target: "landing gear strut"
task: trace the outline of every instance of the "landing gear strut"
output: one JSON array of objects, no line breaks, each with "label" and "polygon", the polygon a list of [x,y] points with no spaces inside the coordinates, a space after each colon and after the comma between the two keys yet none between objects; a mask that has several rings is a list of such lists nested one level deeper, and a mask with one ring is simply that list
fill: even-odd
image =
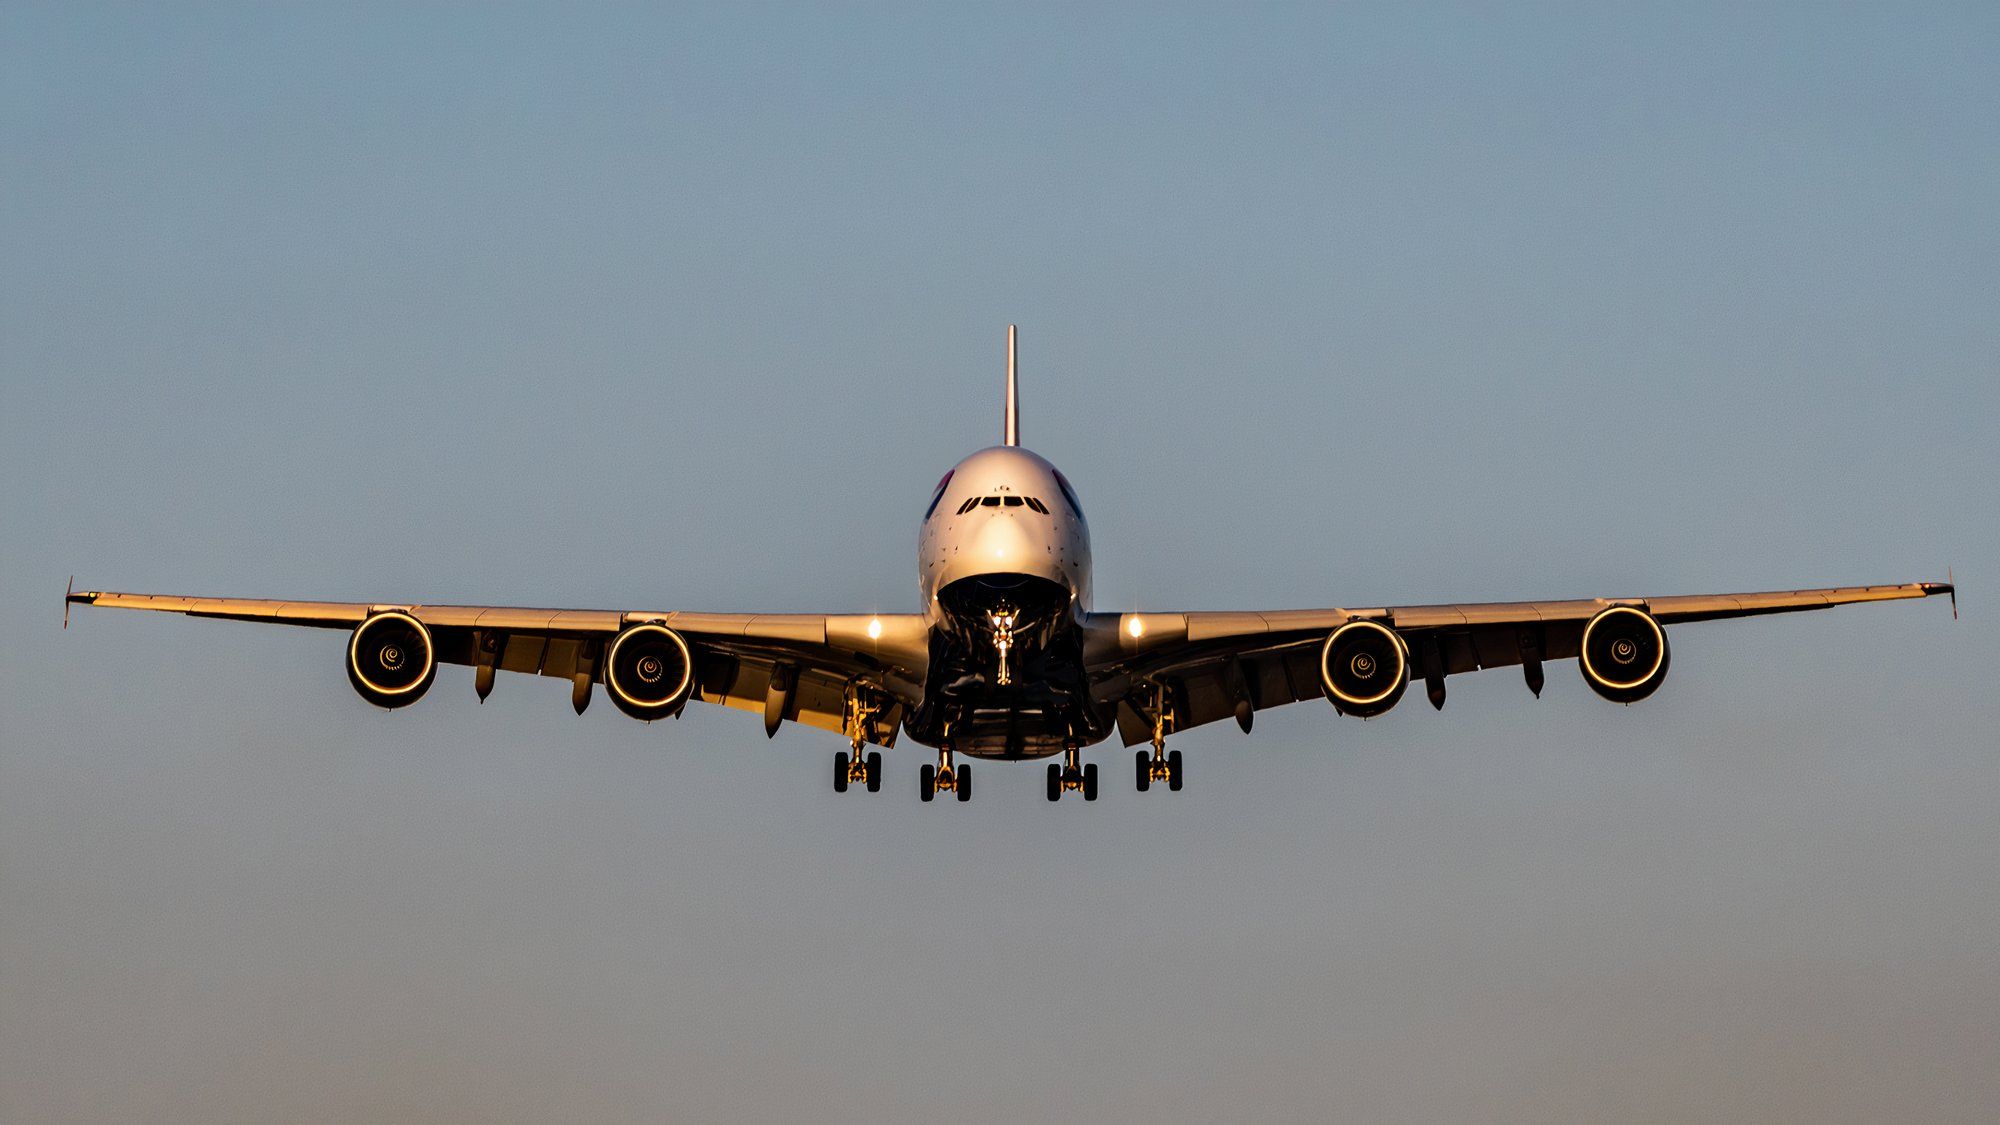
[{"label": "landing gear strut", "polygon": [[988,615],[997,657],[997,669],[996,682],[1000,685],[1009,685],[1012,681],[1009,665],[1009,655],[1015,644],[1015,627],[1018,617],[1017,612],[1010,608],[1005,607]]},{"label": "landing gear strut", "polygon": [[958,801],[962,803],[970,799],[969,766],[963,764],[953,765],[954,751],[948,747],[939,749],[939,760],[936,766],[925,764],[920,770],[920,800],[930,802],[939,791],[955,792]]},{"label": "landing gear strut", "polygon": [[878,752],[863,753],[869,719],[878,711],[858,694],[850,693],[847,703],[846,727],[850,740],[850,751],[837,752],[834,771],[834,788],[837,793],[845,793],[851,784],[863,784],[870,793],[879,792],[882,778],[882,755]]},{"label": "landing gear strut", "polygon": [[1060,800],[1063,793],[1069,791],[1081,791],[1086,801],[1094,801],[1097,796],[1097,767],[1095,763],[1080,765],[1080,751],[1076,744],[1072,743],[1065,746],[1063,766],[1052,762],[1047,767],[1047,798],[1052,802]]},{"label": "landing gear strut", "polygon": [[1135,753],[1135,773],[1136,787],[1139,792],[1148,792],[1153,782],[1165,781],[1171,791],[1180,792],[1183,782],[1183,757],[1181,751],[1175,750],[1170,753],[1165,750],[1165,739],[1171,716],[1166,707],[1162,706],[1155,710],[1151,752],[1140,750]]}]

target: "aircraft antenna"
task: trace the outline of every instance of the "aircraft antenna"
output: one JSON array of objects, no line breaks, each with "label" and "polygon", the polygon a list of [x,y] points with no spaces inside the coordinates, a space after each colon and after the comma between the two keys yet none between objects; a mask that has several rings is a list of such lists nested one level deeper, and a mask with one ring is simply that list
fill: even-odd
[{"label": "aircraft antenna", "polygon": [[1019,446],[1019,405],[1017,381],[1017,326],[1009,324],[1008,329],[1007,374],[1005,398],[1005,410],[1003,426],[1003,445],[1011,447]]}]

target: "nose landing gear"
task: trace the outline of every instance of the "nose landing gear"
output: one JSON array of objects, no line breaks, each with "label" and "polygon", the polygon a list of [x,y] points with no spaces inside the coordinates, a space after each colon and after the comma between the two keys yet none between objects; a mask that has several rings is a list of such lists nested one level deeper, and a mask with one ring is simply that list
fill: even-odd
[{"label": "nose landing gear", "polygon": [[969,765],[953,765],[953,751],[949,748],[942,748],[939,752],[939,763],[935,766],[927,764],[922,767],[920,773],[920,800],[930,803],[938,792],[955,792],[957,800],[962,803],[970,800]]},{"label": "nose landing gear", "polygon": [[1009,685],[1012,681],[1009,665],[1009,655],[1015,644],[1015,629],[1018,617],[1017,611],[1005,607],[988,615],[997,661],[996,682],[1000,685]]},{"label": "nose landing gear", "polygon": [[1095,763],[1080,765],[1080,753],[1077,745],[1072,744],[1065,746],[1063,766],[1052,762],[1047,767],[1047,797],[1051,802],[1058,801],[1065,792],[1080,791],[1086,801],[1095,801],[1097,797],[1097,767]]}]

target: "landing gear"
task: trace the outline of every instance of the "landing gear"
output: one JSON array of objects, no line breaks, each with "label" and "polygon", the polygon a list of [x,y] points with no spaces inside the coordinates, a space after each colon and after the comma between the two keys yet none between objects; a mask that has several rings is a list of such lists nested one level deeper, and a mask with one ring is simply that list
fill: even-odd
[{"label": "landing gear", "polygon": [[869,752],[864,756],[857,747],[853,753],[843,751],[836,754],[834,773],[834,788],[837,793],[845,793],[851,784],[864,784],[868,792],[879,792],[882,778],[882,755],[878,752]]},{"label": "landing gear", "polygon": [[1183,783],[1182,754],[1178,749],[1162,756],[1157,750],[1153,751],[1139,750],[1135,755],[1135,773],[1136,787],[1139,792],[1148,792],[1153,782],[1165,781],[1171,791],[1180,792]]},{"label": "landing gear", "polygon": [[964,764],[953,765],[953,751],[947,747],[939,750],[939,763],[935,766],[927,764],[920,769],[920,800],[930,802],[938,792],[945,791],[955,792],[957,800],[962,803],[970,800],[969,766]]},{"label": "landing gear", "polygon": [[1095,763],[1081,765],[1079,748],[1073,743],[1065,748],[1063,766],[1052,762],[1047,767],[1047,797],[1051,802],[1058,801],[1065,791],[1081,791],[1086,801],[1095,801],[1097,797],[1097,767]]},{"label": "landing gear", "polygon": [[869,719],[879,710],[851,690],[847,702],[846,726],[851,746],[850,751],[836,753],[834,786],[836,793],[846,793],[850,784],[864,784],[868,792],[879,792],[882,778],[881,754],[877,752],[862,753],[867,740]]},{"label": "landing gear", "polygon": [[1135,753],[1135,773],[1136,787],[1139,792],[1148,792],[1153,782],[1165,781],[1171,791],[1180,792],[1183,783],[1182,754],[1178,749],[1169,753],[1165,751],[1165,739],[1170,720],[1166,710],[1156,710],[1151,752],[1142,750]]},{"label": "landing gear", "polygon": [[1015,644],[1015,628],[1019,615],[1013,608],[1004,607],[988,615],[988,622],[992,632],[993,642],[997,658],[997,669],[996,682],[1003,686],[1012,683],[1012,678],[1009,663],[1009,655]]}]

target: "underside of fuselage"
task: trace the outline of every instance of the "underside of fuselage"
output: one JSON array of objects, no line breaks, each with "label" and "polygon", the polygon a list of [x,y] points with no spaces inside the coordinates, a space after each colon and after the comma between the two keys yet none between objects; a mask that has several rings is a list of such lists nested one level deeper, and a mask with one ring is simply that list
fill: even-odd
[{"label": "underside of fuselage", "polygon": [[1059,583],[1033,575],[1002,573],[967,577],[939,590],[940,623],[931,634],[929,668],[922,702],[905,717],[905,732],[922,744],[982,758],[1027,759],[1046,757],[1105,739],[1113,728],[1109,717],[1092,704],[1082,656],[1082,632],[1071,591]]}]

